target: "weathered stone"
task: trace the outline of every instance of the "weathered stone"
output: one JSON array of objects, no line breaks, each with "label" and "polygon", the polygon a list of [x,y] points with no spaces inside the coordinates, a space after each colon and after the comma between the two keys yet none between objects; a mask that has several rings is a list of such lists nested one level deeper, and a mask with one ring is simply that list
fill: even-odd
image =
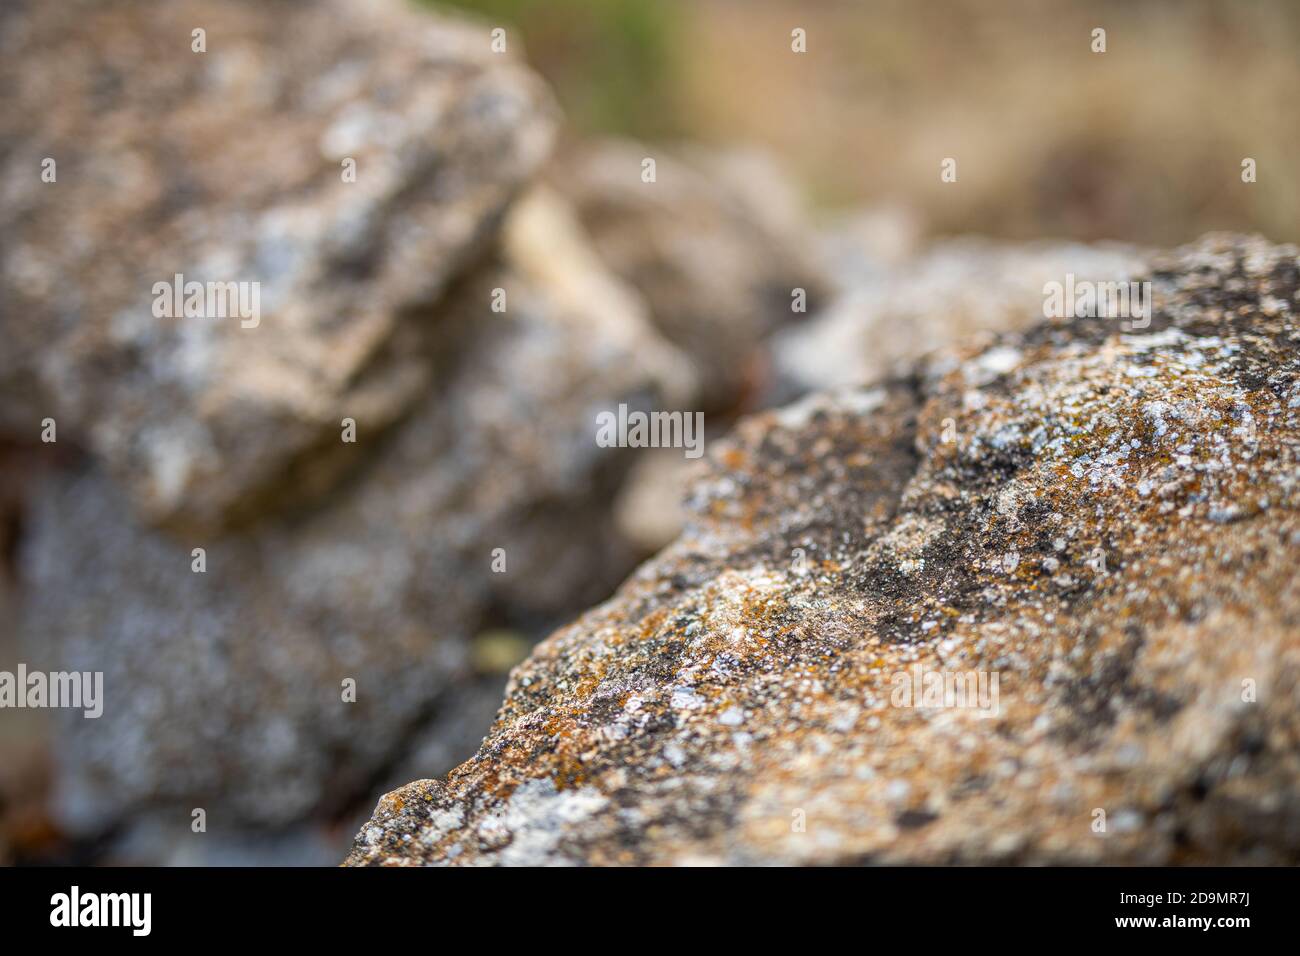
[{"label": "weathered stone", "polygon": [[[60,440],[86,445],[108,466],[144,518],[188,530],[228,527],[309,494],[294,476],[333,441],[345,416],[375,431],[396,421],[427,391],[434,371],[410,341],[439,318],[432,308],[450,280],[487,246],[509,201],[548,155],[554,120],[548,96],[529,71],[491,52],[488,30],[436,18],[398,2],[239,0],[214,5],[200,0],[49,3],[21,0],[0,10],[0,84],[7,98],[1,121],[0,276],[7,292],[0,306],[0,423],[31,441],[45,416],[57,419]],[[156,317],[154,284],[193,281],[258,283],[258,318]],[[55,182],[41,181],[44,158],[55,160]],[[195,29],[205,30],[206,53],[191,49]]]},{"label": "weathered stone", "polygon": [[[187,818],[192,807],[204,807],[214,828],[274,824],[343,811],[370,790],[429,721],[448,726],[474,673],[471,639],[501,617],[528,623],[551,621],[607,594],[634,561],[615,533],[606,507],[630,461],[627,449],[599,447],[594,441],[596,412],[621,402],[650,406],[693,387],[683,359],[654,332],[635,297],[604,271],[557,199],[533,192],[511,208],[497,255],[455,285],[437,320],[411,341],[411,355],[437,368],[436,384],[386,436],[361,416],[355,444],[332,438],[351,475],[321,506],[296,508],[227,535],[172,535],[137,523],[118,488],[92,464],[46,483],[29,519],[21,558],[27,588],[25,622],[31,667],[105,671],[105,704],[102,718],[62,720],[59,814],[70,829],[92,831],[142,809]],[[205,548],[206,571],[192,571],[191,548]],[[491,311],[495,289],[507,290],[506,312]],[[343,701],[343,680],[355,680],[355,703]],[[458,736],[469,753],[482,734]]]},{"label": "weathered stone", "polygon": [[839,291],[829,307],[808,323],[780,332],[771,346],[781,395],[796,395],[811,390],[857,385],[903,371],[927,352],[969,339],[974,334],[1018,329],[1043,319],[1044,283],[1064,281],[1067,273],[1087,281],[1123,281],[1145,270],[1144,254],[1124,246],[1056,243],[1010,243],[968,238],[940,241],[921,254],[902,263],[861,254],[862,244],[838,236],[825,242]]},{"label": "weathered stone", "polygon": [[[683,538],[635,574],[612,599],[549,638],[514,672],[500,716],[477,755],[440,781],[422,780],[384,796],[348,858],[350,864],[1019,862],[1296,862],[1300,857],[1300,474],[1300,261],[1294,247],[1212,236],[1151,264],[1157,309],[1150,328],[1126,334],[1114,318],[1046,321],[982,347],[932,358],[903,380],[821,396],[747,420],[711,452],[712,473],[693,489],[693,519]],[[996,707],[919,707],[898,696],[911,669],[1000,678]]]},{"label": "weathered stone", "polygon": [[[725,410],[744,401],[746,393],[762,385],[766,372],[765,337],[782,324],[803,319],[820,307],[828,284],[810,247],[811,232],[803,220],[793,189],[765,159],[755,153],[682,149],[678,155],[631,142],[609,141],[572,148],[553,164],[550,180],[571,202],[605,264],[644,296],[656,324],[693,362],[702,386],[701,402],[706,411]],[[642,181],[643,159],[655,160],[655,181]],[[805,313],[793,310],[795,289],[803,289]]]},{"label": "weathered stone", "polygon": [[697,463],[686,458],[678,448],[643,449],[626,477],[613,506],[614,519],[622,537],[640,547],[646,556],[658,551],[675,540],[684,528],[686,513],[683,504],[690,477],[698,470]]}]

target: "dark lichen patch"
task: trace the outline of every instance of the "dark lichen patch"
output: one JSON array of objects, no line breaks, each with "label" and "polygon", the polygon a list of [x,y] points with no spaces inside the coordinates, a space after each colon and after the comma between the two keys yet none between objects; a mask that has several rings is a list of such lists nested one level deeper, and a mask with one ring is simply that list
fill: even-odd
[{"label": "dark lichen patch", "polygon": [[908,810],[900,814],[895,819],[896,824],[902,829],[918,829],[928,825],[939,818],[938,814],[926,811]]}]

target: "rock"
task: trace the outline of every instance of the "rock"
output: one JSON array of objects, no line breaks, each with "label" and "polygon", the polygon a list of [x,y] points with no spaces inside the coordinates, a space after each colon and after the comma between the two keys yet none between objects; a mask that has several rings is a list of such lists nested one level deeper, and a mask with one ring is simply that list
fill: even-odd
[{"label": "rock", "polygon": [[[57,419],[60,439],[86,445],[106,464],[145,519],[191,532],[243,524],[323,490],[340,474],[318,468],[323,488],[306,488],[293,479],[333,442],[345,416],[375,433],[400,419],[428,390],[434,370],[410,345],[440,314],[433,307],[451,280],[486,249],[510,200],[547,157],[555,121],[548,95],[529,71],[491,52],[487,27],[466,26],[393,2],[239,0],[214,6],[201,0],[49,3],[19,0],[0,12],[0,81],[8,101],[0,126],[3,180],[0,327],[8,344],[0,358],[0,424],[33,442],[45,417]],[[171,284],[178,273],[187,281],[245,283],[239,317],[158,317],[156,283]],[[45,158],[54,160],[55,182],[41,181]],[[192,51],[196,29],[205,30],[206,52]]]},{"label": "rock", "polygon": [[818,255],[825,261],[827,270],[838,291],[854,289],[885,277],[892,270],[904,270],[924,252],[925,225],[920,215],[912,207],[899,203],[888,203],[839,214],[818,230]]},{"label": "rock", "polygon": [[[451,771],[482,744],[485,733],[494,720],[502,698],[506,682],[506,674],[492,674],[459,681],[450,694],[446,706],[412,738],[401,758],[366,795],[373,800],[373,795],[399,786],[415,777],[430,773],[441,775]],[[367,816],[362,810],[348,820],[353,832]],[[336,863],[338,856],[336,852],[331,863]]]},{"label": "rock", "polygon": [[164,822],[157,818],[144,818],[114,833],[103,849],[108,866],[187,867],[326,867],[337,862],[336,837],[328,828],[296,826],[269,831],[251,831],[237,828],[229,829],[218,825],[210,826],[200,836],[193,833],[188,816]]},{"label": "rock", "polygon": [[1067,273],[1088,281],[1125,281],[1145,270],[1145,256],[1125,246],[1058,243],[1021,244],[968,238],[940,241],[916,257],[900,262],[880,250],[888,241],[853,237],[853,227],[867,228],[860,220],[827,237],[826,252],[840,291],[827,308],[809,323],[782,331],[771,345],[780,395],[793,396],[811,390],[858,385],[902,371],[927,352],[959,342],[979,333],[1019,329],[1043,318],[1044,283],[1065,281]]},{"label": "rock", "polygon": [[[6,706],[0,720],[0,866],[11,866],[20,861],[31,862],[53,841],[45,807],[51,770],[48,711]],[[5,616],[0,622],[0,671],[15,675],[24,659],[11,625],[13,610],[4,593],[4,584],[0,581],[0,610]]]},{"label": "rock", "polygon": [[[683,150],[680,157],[628,141],[608,141],[570,149],[552,164],[550,180],[571,202],[605,264],[644,296],[657,327],[693,361],[702,385],[701,405],[706,412],[729,410],[762,384],[767,369],[763,341],[772,330],[805,315],[792,309],[794,289],[804,289],[806,315],[816,311],[827,289],[826,279],[809,246],[811,234],[792,189],[770,163],[756,153]],[[642,181],[642,161],[655,159],[655,181]]]},{"label": "rock", "polygon": [[[351,473],[322,503],[295,507],[223,535],[174,535],[136,522],[120,488],[91,462],[46,482],[32,512],[20,557],[27,588],[24,616],[31,668],[104,671],[105,714],[98,719],[61,721],[59,815],[69,829],[90,833],[145,810],[188,822],[191,807],[204,807],[214,831],[343,814],[413,745],[428,747],[423,728],[457,726],[465,687],[475,682],[473,637],[493,625],[537,627],[608,594],[634,560],[614,530],[607,504],[630,463],[629,450],[597,446],[595,413],[623,402],[639,407],[682,398],[693,386],[683,359],[653,331],[637,298],[602,269],[561,202],[538,191],[512,207],[495,255],[456,283],[436,319],[412,339],[408,357],[437,369],[434,386],[387,435],[360,419],[355,444],[334,440]],[[461,759],[482,739],[458,729]],[[498,288],[506,290],[506,312],[490,311]],[[193,548],[205,548],[205,571],[193,571]],[[355,703],[343,700],[347,679],[355,681]]]},{"label": "rock", "polygon": [[697,463],[685,458],[678,448],[642,449],[619,491],[614,507],[614,520],[622,537],[638,547],[648,556],[670,544],[683,530],[686,518],[683,502],[690,477],[698,470]]},{"label": "rock", "polygon": [[1217,235],[1151,262],[1156,308],[1151,327],[1126,334],[1116,318],[1052,320],[920,363],[906,379],[821,395],[745,420],[728,441],[711,447],[712,473],[693,488],[691,523],[682,538],[628,580],[615,597],[548,638],[513,674],[501,712],[478,754],[442,780],[420,780],[383,797],[347,860],[350,864],[1296,863],[1300,858],[1300,491],[1300,258],[1295,247]]}]

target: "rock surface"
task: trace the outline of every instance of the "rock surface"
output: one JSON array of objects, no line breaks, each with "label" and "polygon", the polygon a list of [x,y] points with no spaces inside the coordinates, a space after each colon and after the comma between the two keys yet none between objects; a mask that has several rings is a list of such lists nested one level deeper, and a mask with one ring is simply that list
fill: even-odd
[{"label": "rock surface", "polygon": [[939,241],[920,253],[891,261],[875,249],[868,250],[833,233],[822,244],[839,292],[828,307],[808,322],[778,333],[771,345],[779,393],[789,394],[858,384],[905,371],[919,358],[932,351],[978,335],[1022,328],[1043,319],[1044,282],[1062,282],[1068,273],[1083,281],[1127,281],[1146,269],[1145,253],[1119,244],[1031,243],[1000,242],[969,237]]},{"label": "rock surface", "polygon": [[[1210,237],[1151,263],[1157,312],[1149,329],[1125,334],[1113,318],[1044,322],[980,348],[937,355],[900,380],[820,396],[747,420],[709,455],[710,468],[693,488],[691,525],[680,540],[629,579],[615,597],[549,638],[513,674],[501,714],[477,755],[440,781],[422,780],[386,795],[358,836],[348,864],[599,864],[951,862],[1295,863],[1300,857],[1300,398],[1300,264],[1296,249],[1244,238]],[[982,708],[900,696],[916,666],[925,674],[998,676],[1000,692]]]},{"label": "rock surface", "polygon": [[[642,295],[659,330],[691,359],[701,383],[701,407],[709,413],[733,407],[761,383],[765,372],[764,340],[774,330],[821,308],[828,281],[811,247],[811,233],[792,187],[771,164],[752,152],[687,149],[674,153],[626,141],[605,141],[568,149],[553,164],[549,179],[570,200],[605,265]],[[654,182],[642,181],[642,163],[647,157],[656,161]],[[803,312],[794,311],[793,290],[803,289]]]},{"label": "rock surface", "polygon": [[[1,121],[0,273],[7,293],[0,307],[0,424],[33,442],[46,416],[57,420],[61,439],[86,445],[106,464],[148,521],[207,531],[249,521],[308,494],[291,476],[333,439],[344,416],[377,430],[394,422],[427,392],[434,369],[410,344],[418,326],[438,323],[434,306],[449,282],[488,246],[508,203],[547,157],[556,118],[545,90],[527,69],[490,51],[488,29],[436,18],[394,0],[269,0],[49,3],[21,0],[0,10],[0,82],[8,99]],[[154,284],[173,279],[258,284],[258,317],[156,317]],[[206,52],[192,51],[194,29],[205,29]],[[55,182],[41,181],[44,159],[55,160]]]}]

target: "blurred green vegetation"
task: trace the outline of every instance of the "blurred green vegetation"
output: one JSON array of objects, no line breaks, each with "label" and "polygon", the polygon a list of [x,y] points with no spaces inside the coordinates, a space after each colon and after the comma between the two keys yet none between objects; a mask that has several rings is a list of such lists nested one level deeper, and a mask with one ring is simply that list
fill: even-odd
[{"label": "blurred green vegetation", "polygon": [[678,32],[683,27],[679,0],[443,0],[421,0],[430,6],[458,8],[507,29],[510,42],[522,42],[527,59],[550,81],[570,121],[580,130],[650,138],[677,137],[685,132],[679,118],[678,65],[674,61],[682,46]]}]

